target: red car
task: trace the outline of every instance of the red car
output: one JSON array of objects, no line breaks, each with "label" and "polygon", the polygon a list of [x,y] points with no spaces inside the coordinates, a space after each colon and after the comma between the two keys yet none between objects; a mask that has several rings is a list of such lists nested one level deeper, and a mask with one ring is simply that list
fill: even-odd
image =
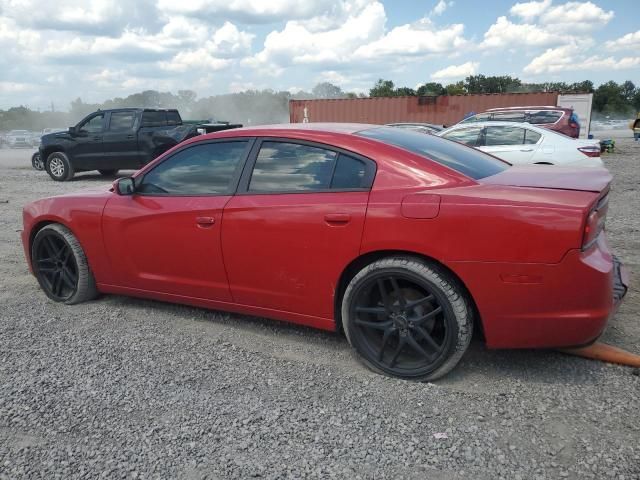
[{"label": "red car", "polygon": [[459,123],[468,123],[490,121],[505,121],[527,123],[562,133],[573,138],[579,138],[580,130],[580,124],[578,116],[573,109],[560,107],[546,106],[539,107],[507,107],[490,109],[483,113],[475,114],[464,119]]},{"label": "red car", "polygon": [[445,139],[396,128],[370,125],[297,124],[229,130],[199,137],[175,147],[130,177],[117,180],[111,188],[44,199],[25,206],[22,239],[29,264],[45,293],[54,301],[74,304],[95,298],[98,293],[122,294],[275,318],[329,330],[341,329],[366,365],[378,372],[409,379],[432,380],[445,374],[460,360],[470,341],[474,326],[481,327],[489,347],[500,348],[581,346],[598,338],[626,290],[627,276],[607,246],[604,230],[610,176],[605,169],[574,170],[557,167],[515,167],[469,147]]}]

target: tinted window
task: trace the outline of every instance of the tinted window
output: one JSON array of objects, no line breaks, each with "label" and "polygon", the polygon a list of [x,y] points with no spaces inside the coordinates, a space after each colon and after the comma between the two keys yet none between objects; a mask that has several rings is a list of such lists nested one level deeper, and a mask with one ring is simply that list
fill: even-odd
[{"label": "tinted window", "polygon": [[426,135],[414,132],[398,129],[381,127],[360,131],[358,135],[378,140],[382,142],[400,147],[457,171],[473,179],[481,179],[498,173],[508,168],[509,164],[477,150],[431,135]]},{"label": "tinted window", "polygon": [[162,111],[144,111],[142,117],[142,127],[148,127],[167,126],[167,116],[166,112]]},{"label": "tinted window", "polygon": [[243,157],[248,141],[236,141],[194,145],[171,156],[145,175],[141,184],[138,189],[141,193],[156,194],[187,195],[204,195],[229,193],[234,175]]},{"label": "tinted window", "polygon": [[525,121],[532,124],[551,124],[557,122],[562,116],[564,112],[558,111],[547,111],[541,110],[539,111],[531,111],[527,112]]},{"label": "tinted window", "polygon": [[534,131],[527,129],[525,131],[525,139],[524,143],[527,144],[536,144],[539,140],[541,138],[541,134],[538,133]]},{"label": "tinted window", "polygon": [[365,163],[359,160],[340,153],[331,184],[331,189],[351,189],[366,188],[366,167]]},{"label": "tinted window", "polygon": [[509,111],[507,112],[494,112],[491,120],[500,121],[525,122],[525,113],[521,111]]},{"label": "tinted window", "polygon": [[109,129],[111,131],[121,131],[132,130],[135,119],[135,112],[131,111],[129,112],[112,112],[111,115]]},{"label": "tinted window", "polygon": [[485,141],[485,145],[488,146],[511,145],[522,145],[524,142],[525,129],[519,127],[501,126],[486,126]]},{"label": "tinted window", "polygon": [[443,137],[461,143],[471,146],[477,146],[482,127],[470,127],[468,128],[463,128],[451,131],[443,135]]},{"label": "tinted window", "polygon": [[484,114],[480,114],[474,115],[463,120],[461,123],[468,123],[473,122],[486,121],[490,120],[491,114],[489,113],[482,113]]},{"label": "tinted window", "polygon": [[89,132],[98,132],[102,131],[102,129],[104,114],[100,114],[91,118],[84,123],[80,126],[80,130],[83,130]]},{"label": "tinted window", "polygon": [[182,122],[181,118],[178,112],[176,111],[168,111],[167,113],[166,111],[167,124],[170,125],[180,125]]},{"label": "tinted window", "polygon": [[266,141],[262,143],[252,175],[248,191],[259,192],[324,190],[329,188],[337,156],[336,152],[320,148],[291,143]]}]

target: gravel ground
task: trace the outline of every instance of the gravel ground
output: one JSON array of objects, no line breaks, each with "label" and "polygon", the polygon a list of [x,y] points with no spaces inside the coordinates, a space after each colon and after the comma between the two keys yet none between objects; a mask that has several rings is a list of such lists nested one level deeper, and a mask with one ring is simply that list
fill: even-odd
[{"label": "gravel ground", "polygon": [[[73,182],[58,184],[30,168],[28,151],[0,150],[0,400],[0,478],[221,478],[285,478],[546,479],[640,479],[640,378],[637,371],[547,351],[489,351],[476,338],[455,372],[433,385],[393,380],[370,373],[355,360],[343,336],[260,319],[110,295],[73,308],[49,302],[28,273],[19,241],[22,205],[35,198],[106,183],[98,174],[80,174]],[[618,152],[604,158],[615,177],[608,223],[610,243],[632,272],[632,290],[604,336],[606,342],[640,353],[640,297],[636,286],[640,283],[640,143],[618,139]]]}]

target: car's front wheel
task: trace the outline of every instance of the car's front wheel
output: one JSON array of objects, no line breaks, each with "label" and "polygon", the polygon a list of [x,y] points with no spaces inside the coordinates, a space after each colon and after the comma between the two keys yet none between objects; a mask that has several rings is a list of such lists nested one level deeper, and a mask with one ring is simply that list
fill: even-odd
[{"label": "car's front wheel", "polygon": [[66,154],[62,152],[52,152],[47,158],[45,165],[45,169],[52,179],[56,181],[66,181],[72,179],[75,172],[73,167]]},{"label": "car's front wheel", "polygon": [[44,162],[43,162],[39,152],[37,152],[32,155],[32,167],[37,170],[41,171],[45,169]]},{"label": "car's front wheel", "polygon": [[98,294],[94,278],[89,266],[86,256],[77,239],[69,229],[59,224],[49,224],[38,231],[32,243],[31,254],[32,267],[35,275],[42,289],[50,299],[70,305],[80,303],[95,298]]},{"label": "car's front wheel", "polygon": [[420,259],[409,257],[389,257],[371,263],[354,276],[345,290],[341,310],[344,329],[348,340],[366,366],[379,373],[411,380],[424,381],[434,380],[448,373],[459,361],[470,343],[473,327],[472,310],[464,291],[447,272]]}]

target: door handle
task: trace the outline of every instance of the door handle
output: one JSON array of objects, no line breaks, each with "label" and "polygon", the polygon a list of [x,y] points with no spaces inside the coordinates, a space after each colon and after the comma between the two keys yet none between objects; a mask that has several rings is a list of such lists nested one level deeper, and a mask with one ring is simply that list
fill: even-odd
[{"label": "door handle", "polygon": [[133,139],[134,137],[134,135],[130,134],[132,135],[127,135],[127,137],[125,138],[129,139]]},{"label": "door handle", "polygon": [[351,219],[351,215],[350,214],[338,213],[334,213],[332,214],[326,214],[324,218],[327,223],[332,224],[345,224],[349,223]]},{"label": "door handle", "polygon": [[527,149],[522,149],[519,151],[524,152],[530,152],[534,150],[531,148]]},{"label": "door handle", "polygon": [[102,137],[96,136],[97,137],[93,137],[92,140],[102,140]]},{"label": "door handle", "polygon": [[215,218],[211,217],[196,217],[196,223],[200,226],[204,227],[211,226],[215,223]]}]

